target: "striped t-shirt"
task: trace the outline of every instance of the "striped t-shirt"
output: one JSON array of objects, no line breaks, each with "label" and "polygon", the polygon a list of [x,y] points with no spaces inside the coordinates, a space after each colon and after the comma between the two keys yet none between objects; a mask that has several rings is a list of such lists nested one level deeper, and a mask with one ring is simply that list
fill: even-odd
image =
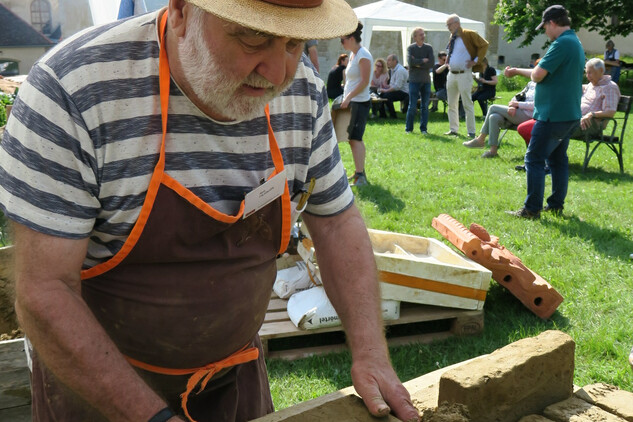
[{"label": "striped t-shirt", "polygon": [[[155,13],[85,30],[70,38],[43,57],[33,68],[21,88],[0,148],[0,207],[9,218],[43,233],[73,239],[90,238],[88,254],[84,266],[88,268],[108,259],[121,248],[138,217],[159,152],[162,136],[158,79],[158,43]],[[202,113],[171,81],[166,147],[166,172],[210,205],[224,213],[236,214],[243,196],[275,170],[269,148],[267,121],[263,110],[259,117],[246,121],[226,123],[214,121]],[[283,156],[290,192],[297,192],[314,177],[316,184],[306,209],[311,214],[331,217],[352,205],[353,197],[345,176],[330,118],[324,84],[314,73],[304,56],[299,64],[294,82],[283,94],[270,102],[271,124]]]}]

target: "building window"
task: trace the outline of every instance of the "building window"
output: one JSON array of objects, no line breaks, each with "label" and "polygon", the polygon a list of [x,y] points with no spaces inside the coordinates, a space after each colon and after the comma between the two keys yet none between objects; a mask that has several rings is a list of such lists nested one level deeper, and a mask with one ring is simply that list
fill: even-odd
[{"label": "building window", "polygon": [[45,0],[33,0],[30,7],[31,13],[31,22],[33,27],[43,33],[50,32],[51,22],[51,8],[49,2]]}]

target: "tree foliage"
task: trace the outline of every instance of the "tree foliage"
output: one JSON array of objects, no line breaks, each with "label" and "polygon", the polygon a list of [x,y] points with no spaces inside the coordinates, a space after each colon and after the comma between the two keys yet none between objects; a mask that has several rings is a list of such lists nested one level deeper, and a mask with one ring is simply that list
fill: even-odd
[{"label": "tree foliage", "polygon": [[541,20],[543,11],[552,4],[562,4],[569,12],[573,29],[585,28],[589,30],[596,31],[607,40],[617,35],[626,36],[633,32],[633,0],[560,0],[556,2],[549,0],[500,0],[496,7],[494,24],[504,25],[504,40],[512,41],[525,36],[520,46],[528,46],[539,32],[535,30]]}]

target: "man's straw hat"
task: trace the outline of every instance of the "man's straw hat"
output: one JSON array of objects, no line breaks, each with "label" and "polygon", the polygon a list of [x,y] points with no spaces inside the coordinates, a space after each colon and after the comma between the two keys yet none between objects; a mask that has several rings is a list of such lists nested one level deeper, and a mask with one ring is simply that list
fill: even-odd
[{"label": "man's straw hat", "polygon": [[356,30],[358,20],[353,10],[345,0],[185,0],[227,21],[263,32],[278,36],[305,40],[314,39],[329,39],[351,34]]}]

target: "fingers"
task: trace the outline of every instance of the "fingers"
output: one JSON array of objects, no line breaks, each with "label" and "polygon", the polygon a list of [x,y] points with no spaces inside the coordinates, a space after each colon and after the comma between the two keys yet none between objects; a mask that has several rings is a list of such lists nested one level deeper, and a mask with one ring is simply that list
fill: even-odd
[{"label": "fingers", "polygon": [[419,412],[412,404],[409,393],[400,382],[395,373],[391,370],[379,370],[380,376],[375,376],[379,374],[361,373],[359,372],[357,377],[353,377],[355,389],[362,398],[369,411],[373,416],[382,417],[392,413],[399,419],[403,421],[419,421]]}]

